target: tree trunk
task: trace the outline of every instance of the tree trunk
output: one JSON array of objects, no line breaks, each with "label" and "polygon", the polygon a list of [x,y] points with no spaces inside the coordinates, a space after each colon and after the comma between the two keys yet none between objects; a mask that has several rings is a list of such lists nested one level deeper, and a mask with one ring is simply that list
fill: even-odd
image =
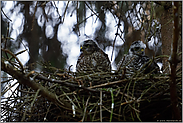
[{"label": "tree trunk", "polygon": [[[160,21],[161,25],[161,29],[162,43],[162,53],[163,55],[167,55],[170,56],[171,52],[171,43],[173,39],[173,34],[172,36],[173,32],[172,34],[173,30],[172,31],[173,27],[173,22],[172,18],[173,20],[172,13],[172,6],[171,8],[167,7],[170,3],[171,5],[171,2],[168,2],[169,4],[164,5],[164,12],[161,13]],[[163,69],[164,69],[169,66],[167,59],[162,59],[163,61]],[[169,68],[165,70],[164,73],[170,73],[170,69]]]},{"label": "tree trunk", "polygon": [[177,86],[176,75],[176,69],[178,61],[177,56],[177,51],[179,35],[179,19],[178,21],[179,17],[178,15],[179,2],[174,2],[173,13],[174,17],[173,34],[173,40],[171,53],[170,60],[171,73],[170,80],[170,95],[173,113],[173,119],[177,120],[181,120],[181,116],[180,111],[178,107],[178,100],[177,89],[176,84]]}]

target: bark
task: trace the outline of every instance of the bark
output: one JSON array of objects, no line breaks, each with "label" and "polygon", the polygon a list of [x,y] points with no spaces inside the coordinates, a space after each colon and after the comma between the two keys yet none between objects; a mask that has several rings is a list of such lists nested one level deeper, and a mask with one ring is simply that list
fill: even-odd
[{"label": "bark", "polygon": [[[172,30],[173,32],[172,28],[173,30],[172,14],[172,8],[170,8],[167,10],[168,9],[162,10],[160,10],[164,12],[161,12],[160,20],[161,26],[162,24],[161,28],[162,44],[162,53],[163,55],[167,55],[170,56],[171,52],[171,43],[173,39]],[[169,66],[167,59],[162,59],[163,61],[163,69],[164,69]],[[165,72],[164,70],[164,73],[170,73],[170,70],[168,69],[167,68]],[[168,8],[166,7],[164,6],[164,8]]]},{"label": "bark", "polygon": [[[72,107],[70,103],[66,102],[63,101],[58,99],[57,95],[49,91],[44,87],[40,84],[35,82],[35,81],[29,79],[29,77],[26,77],[26,75],[8,64],[5,64],[3,60],[1,60],[1,70],[7,73],[13,77],[14,78],[18,80],[20,84],[22,84],[26,85],[36,91],[39,90],[40,90],[40,94],[44,97],[46,98],[55,104],[58,105],[63,108],[67,110],[72,110]],[[76,111],[81,113],[81,111],[76,109]]]},{"label": "bark", "polygon": [[179,111],[178,104],[178,98],[176,84],[177,84],[176,79],[176,68],[178,63],[177,54],[178,41],[179,35],[179,18],[178,14],[179,2],[174,2],[173,12],[174,18],[173,35],[173,40],[171,54],[169,62],[170,62],[171,72],[170,81],[171,79],[170,84],[170,96],[172,105],[173,115],[173,119],[180,120],[181,118],[180,109]]}]

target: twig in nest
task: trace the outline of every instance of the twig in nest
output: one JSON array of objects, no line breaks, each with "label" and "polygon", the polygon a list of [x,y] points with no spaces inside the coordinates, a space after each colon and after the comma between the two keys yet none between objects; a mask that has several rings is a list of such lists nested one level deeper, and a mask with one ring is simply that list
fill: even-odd
[{"label": "twig in nest", "polygon": [[82,123],[84,121],[86,113],[87,106],[91,95],[90,95],[87,100],[85,106],[83,117],[81,121]]},{"label": "twig in nest", "polygon": [[[1,67],[2,67],[1,69],[12,76],[13,77],[18,80],[19,80],[18,82],[22,84],[26,85],[30,87],[34,90],[36,90],[40,89],[40,94],[45,97],[49,100],[53,102],[57,105],[58,105],[63,108],[68,110],[72,110],[71,105],[72,104],[59,100],[58,99],[58,98],[56,94],[52,93],[49,91],[44,87],[40,84],[35,82],[36,81],[31,80],[24,75],[25,74],[20,73],[20,71],[16,70],[11,66],[7,64],[5,64],[1,59]],[[81,111],[79,110],[75,110],[77,111],[81,113]]]},{"label": "twig in nest", "polygon": [[1,50],[10,54],[10,56],[11,54],[13,58],[14,57],[18,62],[20,66],[21,70],[22,73],[24,69],[23,66],[23,65],[20,61],[16,56],[15,54],[14,54],[10,51],[6,49],[1,49]]},{"label": "twig in nest", "polygon": [[102,122],[102,91],[100,91],[100,122]]},{"label": "twig in nest", "polygon": [[[30,109],[31,110],[36,99],[40,91],[40,89],[38,89],[36,93],[32,102],[31,101]],[[30,112],[31,112],[32,111],[30,111]]]}]

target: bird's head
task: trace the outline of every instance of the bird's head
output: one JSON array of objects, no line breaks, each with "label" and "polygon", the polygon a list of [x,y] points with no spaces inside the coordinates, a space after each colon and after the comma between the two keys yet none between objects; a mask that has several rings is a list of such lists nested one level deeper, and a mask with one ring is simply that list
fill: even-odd
[{"label": "bird's head", "polygon": [[99,50],[98,44],[94,41],[92,40],[87,40],[83,42],[82,43],[80,46],[80,51],[84,53],[82,54],[89,55],[93,53],[93,52]]},{"label": "bird's head", "polygon": [[129,50],[129,55],[139,55],[144,56],[145,55],[145,51],[146,45],[141,41],[136,41],[132,43]]}]

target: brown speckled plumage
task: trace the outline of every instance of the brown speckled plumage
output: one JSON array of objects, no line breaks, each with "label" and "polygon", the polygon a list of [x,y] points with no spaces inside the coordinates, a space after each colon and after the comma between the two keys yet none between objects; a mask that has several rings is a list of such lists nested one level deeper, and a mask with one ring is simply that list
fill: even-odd
[{"label": "brown speckled plumage", "polygon": [[105,54],[103,50],[99,48],[96,42],[92,40],[88,40],[84,41],[83,47],[81,44],[81,53],[78,59],[76,66],[76,71],[80,73],[86,73],[90,74],[96,72],[110,72],[111,70],[111,64],[107,54],[106,53]]}]

